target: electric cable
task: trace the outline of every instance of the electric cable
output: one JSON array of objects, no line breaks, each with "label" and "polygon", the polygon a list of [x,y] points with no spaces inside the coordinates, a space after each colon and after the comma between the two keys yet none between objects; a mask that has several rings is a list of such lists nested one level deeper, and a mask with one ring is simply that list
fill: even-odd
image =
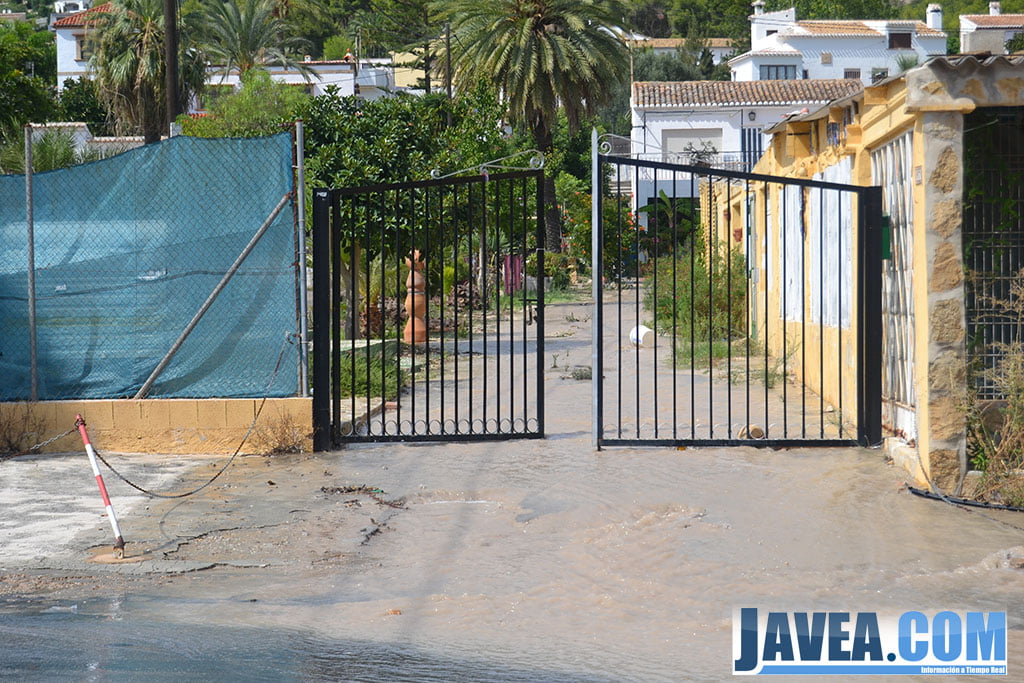
[{"label": "electric cable", "polygon": [[178,499],[185,498],[200,492],[208,487],[228,469],[240,453],[242,448],[254,429],[269,395],[270,390],[281,367],[285,352],[293,342],[294,334],[289,334],[283,344],[273,371],[253,420],[238,446],[225,464],[207,482],[196,488],[187,492],[175,494],[162,494],[147,489],[134,483],[119,472],[96,450],[96,456],[112,473],[129,486],[149,496],[166,499]]}]

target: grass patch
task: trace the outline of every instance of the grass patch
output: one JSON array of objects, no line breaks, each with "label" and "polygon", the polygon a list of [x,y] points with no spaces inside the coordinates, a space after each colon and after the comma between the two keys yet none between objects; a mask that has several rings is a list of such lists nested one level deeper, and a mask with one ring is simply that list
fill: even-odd
[{"label": "grass patch", "polygon": [[407,382],[409,374],[406,369],[399,367],[401,355],[409,355],[404,353],[404,345],[397,340],[391,339],[379,344],[348,350],[342,350],[338,369],[340,393],[342,398],[348,398],[354,396],[375,396],[393,398]]},{"label": "grass patch", "polygon": [[726,361],[730,354],[730,346],[734,363],[745,356],[746,348],[745,343],[741,340],[730,342],[723,340],[692,340],[692,344],[690,338],[678,338],[676,344],[676,366],[685,368],[702,369],[710,369]]}]

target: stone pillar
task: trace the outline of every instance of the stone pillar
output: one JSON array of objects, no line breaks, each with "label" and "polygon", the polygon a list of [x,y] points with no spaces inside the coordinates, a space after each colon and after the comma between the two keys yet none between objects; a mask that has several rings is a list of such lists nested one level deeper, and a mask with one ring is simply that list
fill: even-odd
[{"label": "stone pillar", "polygon": [[926,400],[928,414],[926,438],[920,440],[922,461],[933,483],[947,493],[954,493],[966,468],[966,426],[964,412],[966,381],[966,330],[962,239],[961,235],[963,178],[963,115],[958,112],[926,112],[922,114],[925,136],[924,163],[926,234],[924,249],[928,272],[927,303],[928,323],[927,388],[918,394]]}]

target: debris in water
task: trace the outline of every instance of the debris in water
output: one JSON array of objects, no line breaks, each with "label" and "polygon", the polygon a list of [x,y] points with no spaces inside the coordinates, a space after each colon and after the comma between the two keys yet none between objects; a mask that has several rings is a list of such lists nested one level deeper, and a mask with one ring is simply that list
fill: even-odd
[{"label": "debris in water", "polygon": [[68,606],[52,606],[43,611],[45,613],[77,613],[78,609],[78,604],[73,604]]},{"label": "debris in water", "polygon": [[765,438],[765,432],[761,427],[755,424],[751,424],[743,427],[739,433],[739,438],[750,439],[761,439]]},{"label": "debris in water", "polygon": [[[406,509],[405,498],[400,498],[393,500],[386,500],[380,496],[385,493],[383,489],[363,485],[358,486],[328,487],[321,487],[321,492],[328,495],[339,494],[361,494],[366,495],[379,504],[397,509]],[[345,504],[348,505],[353,501],[346,501]]]}]

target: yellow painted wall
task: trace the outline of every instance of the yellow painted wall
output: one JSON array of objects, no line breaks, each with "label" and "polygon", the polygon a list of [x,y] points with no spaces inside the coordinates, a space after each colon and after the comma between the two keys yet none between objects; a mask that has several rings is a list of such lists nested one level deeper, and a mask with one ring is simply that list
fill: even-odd
[{"label": "yellow painted wall", "polygon": [[[751,248],[754,258],[753,266],[758,272],[753,304],[758,327],[755,334],[758,344],[767,345],[772,364],[781,370],[784,362],[787,374],[803,383],[808,391],[821,395],[836,411],[826,431],[826,437],[837,437],[841,406],[844,437],[856,436],[849,428],[856,423],[856,385],[852,378],[856,368],[856,303],[855,289],[850,289],[850,326],[841,328],[812,321],[811,309],[812,291],[820,288],[819,273],[808,266],[813,262],[810,238],[803,241],[802,263],[807,264],[802,295],[806,320],[782,320],[783,291],[778,285],[781,278],[782,246],[780,230],[783,207],[781,185],[769,184],[767,194],[763,183],[729,187],[722,181],[716,189],[714,203],[719,227],[714,231],[720,244],[730,239],[736,249],[745,250],[746,237],[737,243],[731,229],[734,224],[745,225],[748,219],[745,197],[748,189],[755,195],[752,220],[757,238]],[[793,126],[794,136],[776,135],[769,150],[755,168],[755,172],[778,176],[808,179],[851,154],[844,148],[811,155],[810,135],[817,136],[815,149],[821,149],[820,141],[826,140],[824,119],[820,122],[800,122]],[[844,279],[856,287],[856,249],[851,249],[854,261],[844,265]],[[851,199],[852,244],[856,244],[856,201]],[[808,191],[805,207],[809,225],[814,191]],[[765,263],[772,272],[770,288]],[[799,290],[784,296],[802,296]],[[733,224],[725,220],[726,215],[733,218]]]},{"label": "yellow painted wall", "polygon": [[[260,407],[261,399],[127,399],[119,400],[63,401],[30,403],[0,403],[0,429],[14,429],[30,446],[74,428],[77,414],[83,415],[91,442],[97,450],[114,452],[180,454],[229,454],[235,451],[252,424]],[[311,398],[273,398],[265,401],[252,433],[242,449],[242,453],[267,453],[288,440],[299,440],[304,452],[311,451],[312,413]],[[44,452],[67,452],[85,450],[77,431],[40,450]]]}]

